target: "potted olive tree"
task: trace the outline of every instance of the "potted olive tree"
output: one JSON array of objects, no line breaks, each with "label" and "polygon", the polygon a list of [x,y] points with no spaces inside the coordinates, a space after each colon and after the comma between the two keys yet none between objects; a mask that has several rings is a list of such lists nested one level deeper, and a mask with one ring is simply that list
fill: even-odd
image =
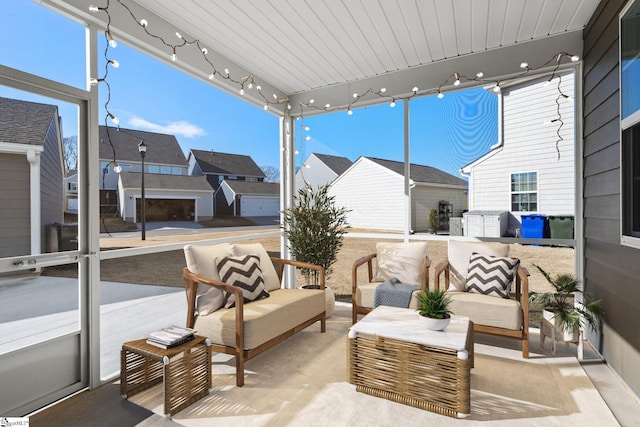
[{"label": "potted olive tree", "polygon": [[[288,247],[295,260],[311,263],[322,266],[325,272],[325,277],[329,276],[343,242],[344,233],[348,227],[347,220],[348,209],[336,206],[335,197],[329,194],[329,184],[314,189],[309,183],[299,189],[292,207],[283,211],[283,228],[288,241]],[[301,272],[307,282],[307,287],[318,287],[318,271],[301,269]],[[333,292],[327,288],[327,293],[334,302]],[[334,306],[332,302],[327,311],[327,315]]]},{"label": "potted olive tree", "polygon": [[451,300],[447,295],[445,290],[441,289],[436,289],[432,291],[428,289],[425,289],[417,295],[418,301],[418,311],[421,317],[420,317],[427,328],[433,330],[442,330],[448,326],[452,313],[449,307]]},{"label": "potted olive tree", "polygon": [[582,290],[579,279],[568,273],[557,274],[554,278],[539,266],[534,265],[554,288],[553,292],[532,292],[529,299],[532,304],[540,304],[543,311],[543,322],[545,321],[557,331],[556,335],[564,342],[578,342],[579,331],[588,325],[593,330],[599,330],[604,312],[600,300],[595,300],[592,295]]},{"label": "potted olive tree", "polygon": [[427,220],[427,224],[428,232],[434,234],[435,234],[438,229],[439,225],[439,218],[438,213],[436,209],[432,208],[429,213],[428,219]]}]

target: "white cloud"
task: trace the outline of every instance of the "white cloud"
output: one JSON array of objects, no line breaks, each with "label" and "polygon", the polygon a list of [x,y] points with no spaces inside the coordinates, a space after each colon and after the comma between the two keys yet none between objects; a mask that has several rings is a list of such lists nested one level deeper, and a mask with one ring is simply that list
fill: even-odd
[{"label": "white cloud", "polygon": [[128,121],[131,126],[138,129],[184,137],[187,138],[195,138],[206,135],[206,133],[203,129],[196,125],[185,121],[177,121],[164,124],[158,124],[150,122],[142,118],[133,115]]}]

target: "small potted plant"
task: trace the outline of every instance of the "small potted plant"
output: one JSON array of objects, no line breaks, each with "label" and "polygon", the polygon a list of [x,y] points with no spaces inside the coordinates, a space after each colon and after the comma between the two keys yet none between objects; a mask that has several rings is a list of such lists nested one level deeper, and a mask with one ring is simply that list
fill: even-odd
[{"label": "small potted plant", "polygon": [[449,307],[451,300],[447,295],[445,290],[439,289],[432,290],[425,289],[417,295],[418,301],[418,311],[421,317],[420,317],[427,328],[435,331],[442,330],[448,326],[452,313]]},{"label": "small potted plant", "polygon": [[429,234],[430,233],[435,234],[438,228],[439,224],[439,220],[438,213],[436,209],[432,208],[429,213],[428,219],[428,223],[427,225]]},{"label": "small potted plant", "polygon": [[[562,341],[571,342],[577,342],[580,329],[587,325],[596,332],[600,328],[604,311],[599,300],[595,300],[592,295],[582,290],[580,286],[580,281],[574,275],[566,273],[558,274],[553,278],[539,266],[534,265],[554,288],[554,292],[532,292],[529,298],[530,302],[540,304],[543,310],[543,319],[558,331]],[[575,298],[579,294],[583,298]]]}]

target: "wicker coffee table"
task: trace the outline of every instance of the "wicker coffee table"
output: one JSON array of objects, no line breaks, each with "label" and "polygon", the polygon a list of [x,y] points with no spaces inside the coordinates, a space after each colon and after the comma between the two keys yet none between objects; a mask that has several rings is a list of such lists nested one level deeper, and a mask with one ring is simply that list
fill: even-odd
[{"label": "wicker coffee table", "polygon": [[449,416],[460,418],[470,414],[470,369],[473,365],[473,324],[467,317],[453,316],[451,322],[445,331],[430,331],[422,324],[415,310],[383,306],[379,306],[350,328],[348,342],[348,382],[355,385],[357,391]]},{"label": "wicker coffee table", "polygon": [[125,398],[164,381],[164,413],[168,416],[173,415],[208,394],[211,387],[211,353],[210,344],[207,338],[202,336],[197,336],[192,341],[166,350],[146,343],[146,339],[142,339],[124,343],[121,352],[121,393]]}]

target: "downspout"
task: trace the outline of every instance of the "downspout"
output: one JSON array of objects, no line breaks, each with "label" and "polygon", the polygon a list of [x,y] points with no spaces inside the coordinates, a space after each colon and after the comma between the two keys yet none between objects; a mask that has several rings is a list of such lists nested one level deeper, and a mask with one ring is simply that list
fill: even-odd
[{"label": "downspout", "polygon": [[31,223],[30,237],[31,255],[42,254],[41,247],[41,202],[40,193],[41,189],[40,168],[40,152],[30,148],[26,153],[26,158],[30,165],[30,225]]}]

